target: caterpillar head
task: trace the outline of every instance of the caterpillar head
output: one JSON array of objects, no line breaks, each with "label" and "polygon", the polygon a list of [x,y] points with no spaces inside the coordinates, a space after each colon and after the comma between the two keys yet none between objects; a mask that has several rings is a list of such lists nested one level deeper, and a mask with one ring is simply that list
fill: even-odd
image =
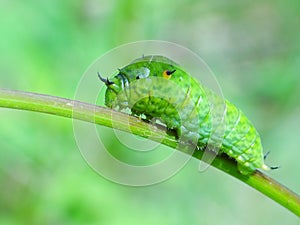
[{"label": "caterpillar head", "polygon": [[[171,79],[172,75],[173,75],[177,68],[177,64],[171,60],[165,57],[157,55],[150,55],[134,60],[133,62],[119,70],[112,78],[104,78],[98,73],[99,78],[107,87],[105,95],[105,104],[107,107],[114,108],[120,106],[120,102],[126,102],[125,97],[128,98],[130,97],[126,94],[121,96],[118,94],[125,89],[130,87],[133,82],[140,79],[147,79],[151,77],[161,77],[165,79]],[[122,97],[124,99],[118,99]]]}]

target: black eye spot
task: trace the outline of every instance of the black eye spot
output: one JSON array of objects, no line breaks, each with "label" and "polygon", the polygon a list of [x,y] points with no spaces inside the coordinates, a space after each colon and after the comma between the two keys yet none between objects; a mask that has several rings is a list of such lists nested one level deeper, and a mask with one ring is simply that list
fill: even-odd
[{"label": "black eye spot", "polygon": [[135,77],[137,78],[135,79],[140,79],[139,75]]},{"label": "black eye spot", "polygon": [[169,70],[166,71],[166,74],[169,75],[173,74],[176,70],[175,69],[171,71]]}]

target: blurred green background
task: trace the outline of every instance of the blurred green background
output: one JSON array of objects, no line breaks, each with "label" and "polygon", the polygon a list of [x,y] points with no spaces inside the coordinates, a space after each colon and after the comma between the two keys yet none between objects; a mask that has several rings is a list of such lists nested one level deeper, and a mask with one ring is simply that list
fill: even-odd
[{"label": "blurred green background", "polygon": [[[143,1],[107,0],[22,1],[2,0],[0,10],[0,87],[43,93],[69,98],[73,98],[79,80],[89,65],[98,57],[114,47],[127,42],[148,39],[157,39],[175,42],[189,48],[201,56],[213,70],[222,88],[224,96],[239,106],[254,123],[261,134],[265,150],[272,150],[266,163],[281,166],[279,170],[269,172],[272,176],[300,194],[299,164],[300,110],[299,104],[300,96],[300,2],[295,0],[279,1],[266,0],[262,1],[203,1],[189,0],[180,2],[152,0]],[[138,224],[271,224],[299,224],[299,219],[278,204],[233,178],[213,168],[203,173],[198,173],[198,162],[193,160],[173,178],[156,185],[139,188],[125,187],[106,180],[94,172],[83,159],[75,143],[71,120],[53,116],[0,108],[0,224]]]}]

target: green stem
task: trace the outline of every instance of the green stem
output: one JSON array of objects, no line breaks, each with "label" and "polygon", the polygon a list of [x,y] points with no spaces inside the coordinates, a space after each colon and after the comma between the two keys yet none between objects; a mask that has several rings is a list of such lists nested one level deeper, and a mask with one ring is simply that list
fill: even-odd
[{"label": "green stem", "polygon": [[[0,107],[32,111],[50,114],[77,119],[109,127],[112,127],[112,122],[114,128],[132,133],[146,138],[150,138],[155,141],[158,141],[172,148],[176,148],[178,143],[173,136],[166,134],[164,130],[144,122],[137,118],[99,106],[63,98],[33,93],[3,89],[0,89]],[[213,166],[233,176],[269,197],[298,216],[300,217],[300,196],[290,190],[281,184],[259,171],[249,176],[245,176],[239,173],[237,169],[236,162],[225,155],[218,155],[211,164]],[[193,157],[202,160],[203,151],[195,151]],[[114,121],[112,121],[112,113],[113,117]]]}]

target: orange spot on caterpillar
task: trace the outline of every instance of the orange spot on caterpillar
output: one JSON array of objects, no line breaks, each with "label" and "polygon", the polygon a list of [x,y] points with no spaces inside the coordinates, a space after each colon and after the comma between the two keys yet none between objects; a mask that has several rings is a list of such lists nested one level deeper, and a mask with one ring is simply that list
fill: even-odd
[{"label": "orange spot on caterpillar", "polygon": [[163,77],[167,79],[169,79],[171,76],[176,70],[171,70],[173,71],[168,70],[164,70],[166,71],[163,71]]}]

